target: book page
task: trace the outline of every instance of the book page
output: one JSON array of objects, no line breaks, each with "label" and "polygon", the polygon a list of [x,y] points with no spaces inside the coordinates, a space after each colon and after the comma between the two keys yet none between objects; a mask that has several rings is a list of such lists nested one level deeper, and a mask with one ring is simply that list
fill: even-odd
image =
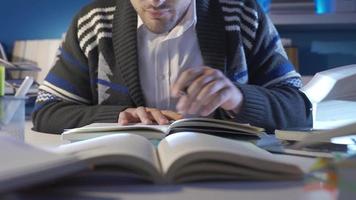
[{"label": "book page", "polygon": [[144,137],[148,139],[163,139],[166,135],[184,131],[199,132],[215,135],[219,135],[228,137],[241,136],[247,136],[258,137],[264,130],[263,128],[255,127],[248,124],[242,124],[230,121],[206,118],[190,118],[178,120],[169,125],[156,125],[132,124],[123,126],[116,123],[94,123],[83,127],[72,129],[66,130],[62,135],[63,140],[75,141],[79,141],[97,137],[112,134],[127,133],[139,135]]},{"label": "book page", "polygon": [[354,122],[356,122],[356,101],[336,100],[330,100],[328,101],[324,101],[317,104],[315,108],[316,112],[315,120],[313,123],[313,128],[316,129],[321,129],[328,130],[334,128],[336,128]]},{"label": "book page", "polygon": [[[207,118],[186,118],[188,119],[183,119],[176,121],[171,124],[169,128],[171,132],[175,133],[176,132],[180,132],[179,130],[183,130],[186,129],[186,131],[201,132],[217,132],[235,134],[240,134],[253,135],[257,136],[260,133],[264,131],[264,129],[247,124],[243,124],[231,121]],[[178,131],[173,130],[177,128]]]},{"label": "book page", "polygon": [[99,167],[107,167],[127,170],[127,172],[142,176],[142,178],[155,181],[154,179],[159,178],[161,173],[160,165],[155,148],[148,140],[143,137],[131,134],[120,134],[116,135],[109,135],[101,137],[78,142],[62,145],[54,152],[73,155],[85,161],[89,164]]},{"label": "book page", "polygon": [[78,128],[66,130],[62,135],[62,140],[78,141],[97,137],[106,135],[115,134],[121,134],[128,133],[142,136],[148,139],[161,139],[165,137],[165,133],[168,128],[168,125],[153,125],[135,124],[122,126],[117,123],[95,123]]},{"label": "book page", "polygon": [[335,128],[328,130],[325,131],[321,134],[312,134],[307,136],[300,141],[294,144],[291,148],[296,149],[301,149],[309,145],[317,144],[323,141],[329,141],[333,138],[339,137],[346,136],[354,135],[356,128],[356,122],[352,122],[352,123]]},{"label": "book page", "polygon": [[[202,172],[207,164],[201,165],[201,169],[195,169],[189,172],[179,172],[190,165],[208,161],[214,164],[220,164],[220,167],[216,167],[214,171],[207,171],[206,174],[226,174],[226,166],[234,166],[236,170],[232,175],[236,176],[241,168],[242,167],[249,170],[275,174],[276,179],[280,179],[281,176],[287,179],[292,177],[295,178],[301,178],[302,173],[300,169],[294,165],[291,165],[279,159],[272,154],[250,143],[213,136],[209,135],[190,132],[181,132],[169,136],[162,140],[158,146],[158,150],[163,172],[167,177],[171,181],[184,178],[184,174],[194,174],[197,176]],[[252,174],[246,174],[252,179],[257,178]]]},{"label": "book page", "polygon": [[355,90],[354,86],[350,83],[356,81],[356,65],[347,65],[349,66],[344,66],[331,69],[319,72],[303,87],[302,86],[301,91],[305,93],[312,103],[320,102],[327,100],[356,100]]}]

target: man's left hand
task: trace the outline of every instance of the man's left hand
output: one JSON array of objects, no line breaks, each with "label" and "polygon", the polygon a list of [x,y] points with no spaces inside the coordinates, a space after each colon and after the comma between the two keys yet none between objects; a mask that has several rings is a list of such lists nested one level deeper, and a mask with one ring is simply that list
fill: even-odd
[{"label": "man's left hand", "polygon": [[197,114],[203,116],[208,116],[219,107],[220,107],[226,110],[231,110],[237,113],[242,105],[243,96],[240,90],[219,70],[208,67],[195,67],[187,69],[181,73],[173,85],[172,90],[172,96],[179,98],[177,105],[177,111],[183,114]]}]

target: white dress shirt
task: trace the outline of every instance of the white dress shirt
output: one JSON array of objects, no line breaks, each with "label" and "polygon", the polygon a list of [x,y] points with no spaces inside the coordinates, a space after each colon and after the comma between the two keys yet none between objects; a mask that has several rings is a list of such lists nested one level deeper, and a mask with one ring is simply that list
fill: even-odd
[{"label": "white dress shirt", "polygon": [[152,107],[164,110],[176,110],[176,106],[177,100],[172,98],[170,89],[182,68],[195,67],[204,65],[195,29],[197,20],[196,11],[196,2],[192,1],[185,16],[183,18],[169,33],[160,34],[156,34],[149,31],[142,22],[141,18],[138,16],[138,31],[137,29],[139,65],[140,81],[147,107]]}]

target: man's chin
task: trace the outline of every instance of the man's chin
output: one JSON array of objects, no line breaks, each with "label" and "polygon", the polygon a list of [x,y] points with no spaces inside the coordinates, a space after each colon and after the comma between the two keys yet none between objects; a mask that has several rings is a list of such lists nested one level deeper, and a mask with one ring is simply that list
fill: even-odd
[{"label": "man's chin", "polygon": [[167,26],[163,25],[160,23],[151,23],[145,26],[149,29],[147,30],[150,30],[152,32],[156,34],[161,34],[166,33],[170,31],[170,28]]}]

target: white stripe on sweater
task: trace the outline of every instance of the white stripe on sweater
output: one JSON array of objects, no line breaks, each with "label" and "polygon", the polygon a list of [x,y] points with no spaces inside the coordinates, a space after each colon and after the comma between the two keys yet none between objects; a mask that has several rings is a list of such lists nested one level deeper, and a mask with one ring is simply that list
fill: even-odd
[{"label": "white stripe on sweater", "polygon": [[228,31],[238,31],[239,33],[240,29],[240,26],[236,25],[227,25],[229,26],[225,26],[225,30]]},{"label": "white stripe on sweater", "polygon": [[60,98],[48,92],[43,90],[39,90],[36,100],[36,103],[40,103],[56,100],[60,100]]},{"label": "white stripe on sweater", "polygon": [[[240,14],[240,15],[243,19],[249,23],[254,27],[256,28],[258,27],[258,23],[257,20],[250,17],[242,12],[241,8],[231,8],[225,7],[223,6],[222,8],[223,12],[230,13],[236,13]],[[227,16],[226,15],[227,19],[231,20],[237,17],[238,16]],[[257,17],[257,11],[256,13],[256,19]]]},{"label": "white stripe on sweater", "polygon": [[90,103],[90,101],[77,95],[71,93],[50,83],[46,81],[44,81],[42,85],[38,88],[40,89],[55,95],[58,96],[58,97],[72,102],[88,104]]},{"label": "white stripe on sweater", "polygon": [[220,0],[220,3],[224,3],[232,5],[244,5],[244,3],[240,1],[234,0]]},{"label": "white stripe on sweater", "polygon": [[253,46],[251,42],[247,39],[244,37],[242,37],[242,40],[245,46],[250,50],[251,50]]},{"label": "white stripe on sweater", "polygon": [[96,47],[98,46],[99,41],[103,38],[110,38],[112,37],[112,33],[110,32],[99,32],[97,35],[96,40],[89,44],[85,49],[85,51],[84,51],[86,56],[88,57],[90,52],[91,51]]},{"label": "white stripe on sweater", "polygon": [[299,78],[302,76],[294,70],[293,70],[282,76],[272,80],[264,84],[262,87],[267,87],[274,84],[278,83],[289,78],[295,77]]},{"label": "white stripe on sweater", "polygon": [[[243,2],[230,1],[226,0],[220,0],[220,3],[231,4],[229,5],[234,6],[238,5],[242,7],[244,11],[248,12],[257,18],[258,18],[258,14],[256,10],[245,5],[244,4]],[[235,12],[232,10],[239,8],[237,9],[242,9],[239,7],[230,7],[222,6],[224,12],[224,7],[227,11],[226,12],[232,11],[229,13]]]},{"label": "white stripe on sweater", "polygon": [[[101,20],[113,20],[114,16],[113,14],[109,15],[98,15],[94,17],[80,28],[78,31],[77,36],[79,38],[88,30],[94,27],[97,22]],[[112,28],[112,25],[111,26]]]},{"label": "white stripe on sweater", "polygon": [[241,15],[241,17],[251,25],[257,29],[258,25],[258,21],[251,18],[240,12],[239,12],[240,16],[233,16],[226,16],[224,17],[225,21],[231,22],[232,21],[240,21],[240,17]]},{"label": "white stripe on sweater", "polygon": [[113,7],[101,8],[96,8],[92,10],[88,13],[82,17],[78,20],[78,26],[81,26],[83,22],[87,21],[90,18],[97,13],[101,12],[105,12],[106,13],[115,11],[116,7],[114,5]]},{"label": "white stripe on sweater", "polygon": [[[255,38],[256,32],[252,30],[252,29],[245,25],[246,24],[241,23],[240,18],[237,16],[225,16],[224,18],[226,22],[240,22],[242,30],[248,34],[253,38]],[[233,26],[232,24],[231,26]],[[227,28],[226,30],[228,30]]]},{"label": "white stripe on sweater", "polygon": [[244,31],[254,39],[255,39],[256,33],[257,32],[252,31],[252,30],[242,23],[241,26],[242,30]]},{"label": "white stripe on sweater", "polygon": [[108,23],[103,24],[105,23],[100,23],[95,26],[94,30],[86,34],[84,38],[80,40],[80,43],[79,43],[82,50],[84,50],[85,45],[89,42],[88,41],[92,39],[93,38],[97,37],[98,34],[105,31],[99,29],[110,28],[112,29],[113,25],[112,23],[106,24]]},{"label": "white stripe on sweater", "polygon": [[[241,31],[240,26],[236,25],[227,25],[229,26],[225,26],[225,30],[228,31],[235,31],[239,32]],[[247,38],[243,37],[242,36],[242,40],[245,46],[250,50],[252,49],[252,44]]]}]

